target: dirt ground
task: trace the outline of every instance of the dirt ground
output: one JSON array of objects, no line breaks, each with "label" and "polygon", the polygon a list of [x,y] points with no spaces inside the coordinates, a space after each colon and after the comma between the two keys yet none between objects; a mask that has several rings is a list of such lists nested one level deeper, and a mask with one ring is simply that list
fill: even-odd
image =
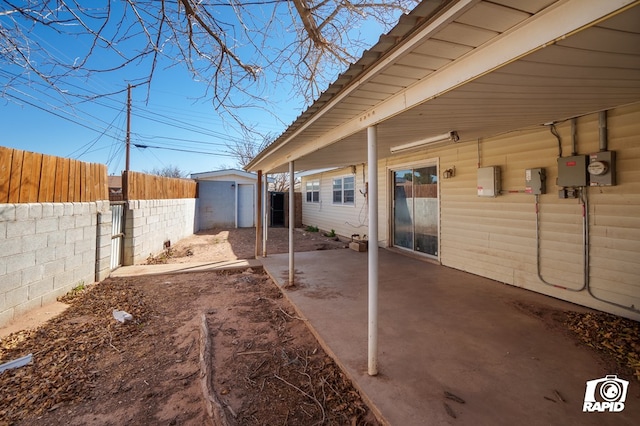
[{"label": "dirt ground", "polygon": [[[353,386],[319,344],[274,283],[259,269],[232,273],[205,272],[185,274],[114,278],[70,292],[63,300],[71,306],[60,315],[38,328],[14,333],[0,340],[0,364],[33,353],[33,362],[29,365],[0,373],[0,425],[124,425],[192,425],[215,424],[243,425],[374,425],[378,423]],[[619,364],[640,380],[640,328],[638,323],[606,314],[557,313],[548,318],[534,310],[535,314],[552,326],[571,330],[576,343],[591,346],[610,362]],[[253,230],[215,230],[177,242],[168,250],[149,259],[151,263],[228,260],[253,257],[255,240]],[[343,249],[347,243],[317,234],[296,230],[296,251]],[[270,232],[268,252],[274,254],[288,251],[288,230],[276,229]],[[113,318],[113,309],[128,311],[134,318],[123,324]]]},{"label": "dirt ground", "polygon": [[[180,263],[218,261],[255,258],[255,243],[256,237],[255,230],[251,228],[238,228],[236,229],[216,229],[202,232],[179,241],[172,245],[163,253],[157,254],[147,259],[147,263]],[[340,249],[348,247],[348,241],[326,236],[321,232],[308,232],[302,229],[296,229],[294,233],[294,251],[306,251]],[[289,248],[288,243],[288,228],[269,228],[267,243],[267,254],[287,253]],[[260,246],[260,254],[262,254],[262,246]]]},{"label": "dirt ground", "polygon": [[[356,425],[377,424],[376,420],[353,387],[330,357],[326,355],[305,324],[272,281],[260,269],[233,273],[200,273],[108,279],[98,284],[72,291],[62,300],[71,306],[60,315],[37,329],[21,331],[0,340],[0,363],[33,353],[32,364],[0,373],[0,424],[35,425],[115,425],[130,424],[197,425],[210,424],[249,425],[305,425],[309,424]],[[227,259],[252,254],[255,234],[246,230],[212,232],[178,243],[164,260],[173,262],[217,260],[220,255]],[[345,244],[313,233],[296,232],[299,249],[343,248]],[[114,319],[113,309],[123,310],[133,315],[133,320],[123,324]],[[281,248],[273,238],[271,249],[275,252]]]}]

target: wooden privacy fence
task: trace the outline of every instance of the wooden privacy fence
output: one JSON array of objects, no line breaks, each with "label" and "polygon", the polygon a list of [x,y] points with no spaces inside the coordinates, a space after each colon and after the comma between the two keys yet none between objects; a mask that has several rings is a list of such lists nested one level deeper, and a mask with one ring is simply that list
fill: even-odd
[{"label": "wooden privacy fence", "polygon": [[129,171],[124,171],[122,177],[123,192],[125,200],[143,200],[166,199],[197,198],[197,183],[192,179],[170,178]]},{"label": "wooden privacy fence", "polygon": [[95,163],[88,163],[75,160],[15,149],[0,147],[0,203],[77,202],[89,202],[109,199],[107,180],[107,169],[106,165]]},{"label": "wooden privacy fence", "polygon": [[395,185],[404,189],[405,193],[405,197],[409,198],[413,197],[418,198],[437,198],[437,184],[419,184],[413,185],[409,182],[404,183]]}]

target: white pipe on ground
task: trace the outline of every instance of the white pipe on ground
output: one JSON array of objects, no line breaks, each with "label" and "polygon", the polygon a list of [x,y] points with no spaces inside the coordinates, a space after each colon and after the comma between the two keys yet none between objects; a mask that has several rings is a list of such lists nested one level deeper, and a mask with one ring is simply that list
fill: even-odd
[{"label": "white pipe on ground", "polygon": [[289,286],[294,285],[294,237],[295,215],[295,196],[294,187],[295,183],[294,178],[294,162],[290,160],[289,165]]},{"label": "white pipe on ground", "polygon": [[367,128],[368,152],[368,194],[369,212],[368,233],[369,231],[368,246],[368,374],[374,376],[378,374],[377,360],[378,344],[378,248],[377,244],[378,238],[378,202],[377,167],[377,128],[374,126]]}]

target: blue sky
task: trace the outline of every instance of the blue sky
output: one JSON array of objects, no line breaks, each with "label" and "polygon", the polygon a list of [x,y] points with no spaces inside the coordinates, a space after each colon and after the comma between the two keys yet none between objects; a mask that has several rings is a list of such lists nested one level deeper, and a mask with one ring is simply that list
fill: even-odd
[{"label": "blue sky", "polygon": [[[143,171],[175,165],[183,171],[193,173],[236,166],[235,159],[226,152],[226,145],[236,140],[242,140],[243,136],[233,121],[220,116],[213,107],[211,101],[204,98],[206,85],[191,80],[189,73],[182,69],[173,69],[156,74],[148,96],[146,87],[132,89],[131,142],[131,170]],[[71,109],[48,99],[39,92],[27,93],[8,100],[2,99],[0,125],[3,129],[1,145],[25,150],[107,164],[110,174],[119,174],[124,168],[125,161],[124,146],[126,131],[126,93],[80,104]],[[280,134],[300,111],[301,102],[284,98],[279,109],[279,121],[266,111],[248,108],[239,112],[245,122],[264,134]],[[107,82],[111,87],[126,86],[123,82]],[[141,148],[134,145],[157,146],[162,148]],[[199,152],[183,152],[176,149]]]},{"label": "blue sky", "polygon": [[[196,82],[184,66],[160,62],[150,87],[139,87],[132,90],[131,151],[131,170],[145,171],[166,166],[176,166],[185,172],[194,173],[236,166],[236,160],[228,155],[226,145],[244,137],[236,123],[214,109],[205,82]],[[126,92],[84,102],[55,93],[32,74],[25,73],[21,68],[0,63],[0,82],[5,84],[5,96],[0,95],[0,125],[2,129],[1,145],[25,150],[107,164],[110,174],[119,174],[124,168],[125,161],[124,148],[126,121]],[[245,108],[235,111],[244,124],[262,134],[279,135],[303,111],[304,100],[292,92],[290,82],[283,80],[274,80],[273,74],[267,69],[252,89],[268,102],[264,108]],[[88,79],[79,78],[66,80],[72,89],[92,93],[107,93],[124,89],[137,70],[128,69],[124,71],[95,75]],[[59,41],[51,33],[34,34],[59,55],[68,57],[83,47],[74,45],[77,41],[68,37]],[[377,24],[369,23],[361,30],[371,46],[383,30]],[[97,53],[92,60],[109,64],[110,55]],[[281,34],[269,40],[270,45],[276,46],[287,41]]]}]

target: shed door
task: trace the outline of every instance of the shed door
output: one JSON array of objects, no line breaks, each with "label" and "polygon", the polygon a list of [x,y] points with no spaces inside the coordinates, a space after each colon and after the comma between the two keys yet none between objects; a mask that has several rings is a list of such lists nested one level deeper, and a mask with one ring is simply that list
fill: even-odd
[{"label": "shed door", "polygon": [[394,187],[393,230],[393,242],[394,246],[411,250],[433,256],[438,256],[438,203],[437,166],[432,166],[394,171],[393,176]]},{"label": "shed door", "polygon": [[239,227],[253,227],[254,225],[255,210],[254,205],[254,184],[238,184],[238,207],[237,218],[238,216],[237,225]]}]

